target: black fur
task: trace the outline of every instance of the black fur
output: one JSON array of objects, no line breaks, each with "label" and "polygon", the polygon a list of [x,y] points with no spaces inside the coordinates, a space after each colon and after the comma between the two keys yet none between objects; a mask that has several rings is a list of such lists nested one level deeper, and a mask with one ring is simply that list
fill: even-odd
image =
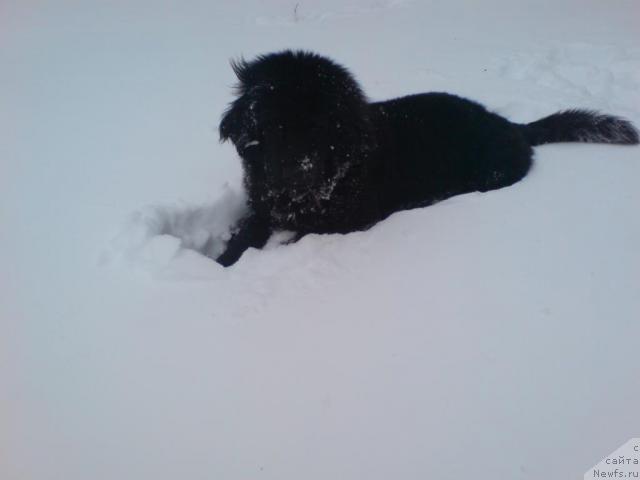
[{"label": "black fur", "polygon": [[548,143],[571,142],[626,144],[639,144],[638,132],[631,123],[623,119],[609,115],[603,115],[593,111],[577,110],[573,109],[556,113],[539,120],[523,126],[525,134],[531,145],[539,145]]},{"label": "black fur", "polygon": [[566,141],[638,144],[638,133],[630,123],[618,118],[587,111],[573,110],[558,113],[526,125],[515,124],[474,102],[447,93],[429,93],[408,96],[383,102],[369,103],[354,78],[346,69],[326,58],[309,52],[286,51],[261,56],[251,62],[239,61],[231,64],[239,80],[236,99],[223,116],[219,129],[221,140],[231,139],[243,162],[245,184],[249,200],[249,214],[240,222],[225,251],[216,261],[226,266],[233,264],[248,247],[263,247],[274,230],[292,230],[300,236],[309,233],[344,233],[367,228],[395,211],[428,205],[456,194],[496,189],[516,183],[527,174],[532,162],[532,145]]}]

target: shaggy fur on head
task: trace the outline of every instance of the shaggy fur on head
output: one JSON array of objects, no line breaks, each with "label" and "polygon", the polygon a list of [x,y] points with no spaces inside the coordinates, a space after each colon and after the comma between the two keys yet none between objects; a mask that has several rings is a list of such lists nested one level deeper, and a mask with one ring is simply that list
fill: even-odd
[{"label": "shaggy fur on head", "polygon": [[395,211],[428,205],[456,194],[502,188],[518,181],[526,175],[532,163],[532,146],[552,142],[588,142],[638,144],[638,133],[629,121],[589,111],[571,110],[557,113],[526,125],[515,124],[472,101],[444,93],[424,93],[381,102],[369,103],[355,79],[345,68],[322,56],[304,51],[285,51],[257,57],[251,62],[240,61],[231,63],[239,81],[236,90],[237,97],[224,114],[219,128],[221,140],[232,140],[242,161],[250,213],[240,221],[224,252],[216,261],[226,266],[235,262],[247,248],[263,246],[275,230],[296,231],[299,237],[308,233],[344,233],[367,228]]}]

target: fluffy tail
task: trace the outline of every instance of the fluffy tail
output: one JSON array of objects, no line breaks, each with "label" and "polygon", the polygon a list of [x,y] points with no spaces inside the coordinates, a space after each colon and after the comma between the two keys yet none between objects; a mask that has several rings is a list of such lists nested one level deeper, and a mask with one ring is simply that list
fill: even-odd
[{"label": "fluffy tail", "polygon": [[601,114],[594,111],[572,109],[556,113],[531,123],[521,126],[526,137],[532,146],[549,143],[568,142],[579,142],[633,145],[639,143],[639,135],[632,123],[627,120],[614,116]]}]

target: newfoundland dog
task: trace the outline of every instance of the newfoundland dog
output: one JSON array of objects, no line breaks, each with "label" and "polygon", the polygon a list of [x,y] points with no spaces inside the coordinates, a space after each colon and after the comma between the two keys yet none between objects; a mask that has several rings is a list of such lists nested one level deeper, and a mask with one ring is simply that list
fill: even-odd
[{"label": "newfoundland dog", "polygon": [[238,79],[237,96],[223,116],[219,128],[221,141],[232,140],[242,161],[250,211],[238,224],[218,262],[225,266],[233,265],[248,247],[263,247],[272,233],[279,230],[295,231],[297,238],[309,233],[343,233],[366,229],[395,211],[428,205],[454,195],[475,191],[486,191],[511,185],[526,176],[532,162],[532,146],[556,142],[587,142],[621,144],[638,144],[638,133],[631,123],[621,118],[583,110],[565,110],[528,124],[517,124],[487,110],[478,103],[446,93],[423,93],[381,102],[369,103],[360,87],[348,70],[325,57],[305,51],[285,51],[261,56],[250,62],[231,62]]}]

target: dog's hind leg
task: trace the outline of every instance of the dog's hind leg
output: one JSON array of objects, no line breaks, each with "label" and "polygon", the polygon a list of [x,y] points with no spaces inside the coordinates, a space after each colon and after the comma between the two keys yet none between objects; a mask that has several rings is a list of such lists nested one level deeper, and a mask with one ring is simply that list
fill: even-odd
[{"label": "dog's hind leg", "polygon": [[506,187],[516,183],[526,176],[531,167],[533,159],[533,150],[522,133],[516,129],[510,129],[494,139],[485,153],[481,173],[477,177],[479,191],[487,191]]}]

